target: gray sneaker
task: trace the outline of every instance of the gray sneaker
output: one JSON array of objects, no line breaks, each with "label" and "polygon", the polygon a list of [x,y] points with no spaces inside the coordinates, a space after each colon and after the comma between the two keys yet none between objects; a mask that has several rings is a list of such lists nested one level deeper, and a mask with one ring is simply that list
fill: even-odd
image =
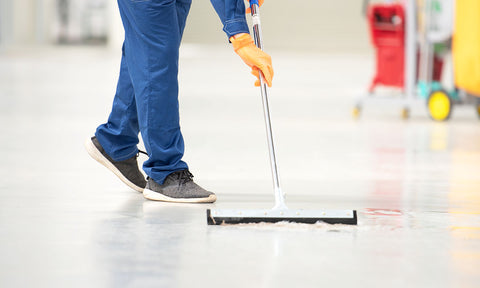
[{"label": "gray sneaker", "polygon": [[85,145],[86,149],[90,156],[113,172],[123,182],[131,188],[139,192],[143,192],[146,182],[144,175],[140,171],[138,167],[137,158],[138,154],[126,160],[120,161],[114,161],[105,151],[98,141],[95,136],[86,140]]},{"label": "gray sneaker", "polygon": [[216,196],[215,194],[204,189],[192,181],[193,175],[187,170],[183,170],[181,171],[177,171],[169,174],[162,185],[158,184],[152,179],[148,177],[146,187],[143,193],[144,197],[151,200],[184,203],[212,203],[216,201]]}]

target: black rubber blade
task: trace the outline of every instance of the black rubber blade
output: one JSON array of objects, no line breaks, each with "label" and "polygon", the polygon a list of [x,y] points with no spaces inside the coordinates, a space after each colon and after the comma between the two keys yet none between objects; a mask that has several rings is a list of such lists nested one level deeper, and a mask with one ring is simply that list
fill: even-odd
[{"label": "black rubber blade", "polygon": [[310,224],[314,224],[318,222],[322,222],[330,224],[336,224],[357,225],[357,214],[355,210],[227,210],[207,209],[207,221],[208,225],[236,224],[259,223],[263,222],[268,223],[286,222]]}]

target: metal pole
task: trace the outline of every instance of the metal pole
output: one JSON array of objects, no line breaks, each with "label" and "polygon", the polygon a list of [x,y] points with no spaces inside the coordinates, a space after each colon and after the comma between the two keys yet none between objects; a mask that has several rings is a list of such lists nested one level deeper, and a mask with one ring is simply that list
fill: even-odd
[{"label": "metal pole", "polygon": [[406,21],[405,25],[406,29],[405,38],[405,43],[406,51],[404,76],[405,78],[405,92],[408,105],[410,105],[415,96],[416,74],[416,64],[417,60],[416,49],[417,45],[416,36],[416,0],[408,0],[405,2],[406,10]]},{"label": "metal pole", "polygon": [[[281,192],[277,167],[274,143],[270,117],[269,104],[267,89],[267,85],[264,79],[263,75],[261,71],[259,71],[260,77],[260,84],[263,106],[264,110],[264,114],[267,136],[268,145],[270,157],[270,162],[272,175],[273,179],[275,196],[275,205],[273,209],[287,209],[282,191]],[[260,18],[259,9],[258,3],[253,3],[257,1],[251,1],[251,11],[253,27],[253,30],[255,45],[263,51],[263,46],[262,39]]]}]

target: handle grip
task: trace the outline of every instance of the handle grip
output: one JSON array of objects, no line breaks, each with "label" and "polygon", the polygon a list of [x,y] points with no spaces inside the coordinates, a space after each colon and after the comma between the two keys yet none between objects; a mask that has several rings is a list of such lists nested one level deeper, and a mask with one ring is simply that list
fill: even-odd
[{"label": "handle grip", "polygon": [[[261,25],[258,0],[251,0],[250,3],[251,12],[252,20],[252,24],[253,36],[255,44],[259,49],[263,50],[263,42],[261,29]],[[261,71],[259,71],[260,77],[260,85],[262,88],[265,82],[264,77]]]}]

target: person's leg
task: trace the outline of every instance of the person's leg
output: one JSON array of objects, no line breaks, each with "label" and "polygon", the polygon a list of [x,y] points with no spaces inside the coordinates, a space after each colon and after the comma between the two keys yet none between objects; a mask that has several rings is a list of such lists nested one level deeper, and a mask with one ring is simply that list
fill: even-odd
[{"label": "person's leg", "polygon": [[[141,133],[150,158],[144,165],[144,169],[149,177],[143,193],[144,197],[151,200],[175,202],[198,203],[210,203],[216,200],[215,194],[202,188],[193,181],[193,176],[188,170],[186,163],[181,160],[184,148],[183,139],[180,131],[178,109],[178,85],[177,81],[178,67],[178,55],[180,43],[191,2],[190,0],[141,2],[144,5],[136,5],[125,0],[119,0],[131,14],[128,19],[137,23],[136,27],[127,37],[126,48],[127,62],[131,72],[137,103],[138,115]],[[129,58],[129,52],[136,54],[134,59]]]},{"label": "person's leg", "polygon": [[116,161],[122,161],[130,158],[134,156],[138,153],[137,145],[139,141],[138,138],[139,129],[137,115],[137,111],[134,91],[128,68],[126,61],[124,45],[122,48],[122,55],[120,71],[116,92],[113,102],[112,109],[107,123],[100,125],[97,129],[95,135],[98,141],[109,156]]},{"label": "person's leg", "polygon": [[90,156],[109,169],[123,182],[133,189],[139,192],[143,192],[146,184],[145,178],[138,168],[137,158],[138,148],[137,150],[139,128],[138,125],[136,103],[132,83],[125,58],[124,47],[122,47],[122,56],[119,79],[118,78],[117,88],[112,107],[107,123],[100,125],[97,129],[94,137],[87,139],[85,146]]},{"label": "person's leg", "polygon": [[177,12],[177,1],[158,0],[142,1],[118,0],[125,29],[125,58],[133,85],[136,102],[139,127],[149,158],[144,164],[143,168],[147,175],[157,182],[161,184],[170,173],[188,168],[187,164],[182,161],[184,150],[184,144],[179,124],[178,89],[177,75],[178,71],[178,56],[181,34]]},{"label": "person's leg", "polygon": [[187,17],[191,6],[192,0],[177,0],[176,3],[177,17],[180,36],[180,40],[181,40],[185,26]]}]

